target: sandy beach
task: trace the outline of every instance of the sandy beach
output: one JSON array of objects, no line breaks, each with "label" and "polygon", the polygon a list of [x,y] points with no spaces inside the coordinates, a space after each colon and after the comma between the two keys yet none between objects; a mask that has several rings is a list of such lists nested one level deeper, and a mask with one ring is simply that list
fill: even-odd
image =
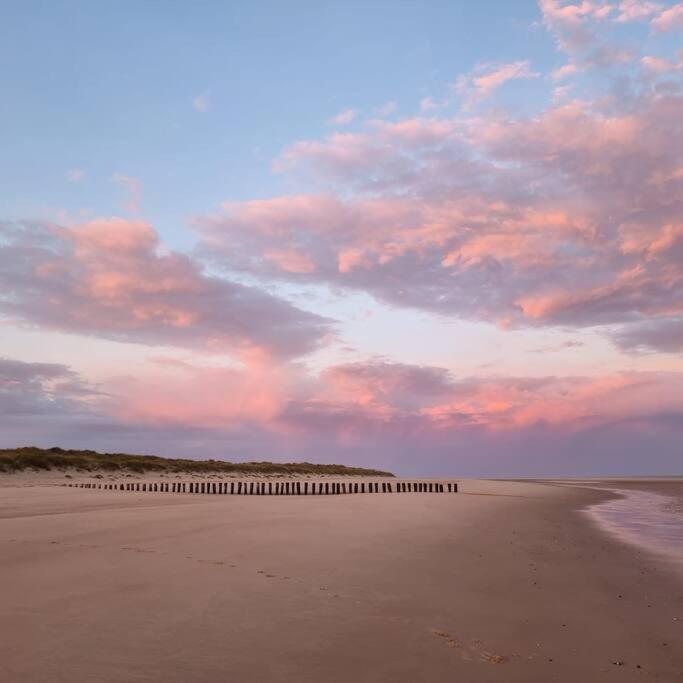
[{"label": "sandy beach", "polygon": [[[455,495],[379,495],[324,497],[224,497],[138,493],[77,489],[4,476],[0,493],[0,568],[2,595],[0,614],[0,680],[19,683],[91,681],[117,682],[158,681],[469,681],[680,681],[683,673],[683,570],[675,563],[610,537],[593,524],[582,509],[614,495],[608,492],[551,483],[464,481]],[[681,482],[646,482],[645,488],[683,496]]]}]

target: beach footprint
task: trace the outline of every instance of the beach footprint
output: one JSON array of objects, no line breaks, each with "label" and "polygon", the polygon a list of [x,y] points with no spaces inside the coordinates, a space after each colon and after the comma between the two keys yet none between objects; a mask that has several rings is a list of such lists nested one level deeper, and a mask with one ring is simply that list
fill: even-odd
[{"label": "beach footprint", "polygon": [[472,639],[466,642],[458,640],[448,632],[440,629],[431,629],[431,634],[435,637],[439,639],[450,648],[456,651],[462,660],[467,662],[476,661],[486,662],[496,664],[502,664],[509,661],[510,657],[506,655],[496,654],[483,649],[482,642],[478,639]]}]

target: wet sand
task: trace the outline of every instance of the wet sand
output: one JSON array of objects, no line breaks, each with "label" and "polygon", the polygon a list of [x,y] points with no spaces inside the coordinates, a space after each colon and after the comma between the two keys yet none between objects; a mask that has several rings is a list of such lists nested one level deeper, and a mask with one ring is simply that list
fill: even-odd
[{"label": "wet sand", "polygon": [[0,680],[15,683],[93,681],[113,682],[336,681],[463,681],[468,682],[680,681],[683,674],[683,574],[680,567],[609,537],[580,510],[612,495],[603,491],[528,482],[461,482],[461,493],[322,497],[225,497],[119,492],[16,484],[12,486],[0,488]]}]

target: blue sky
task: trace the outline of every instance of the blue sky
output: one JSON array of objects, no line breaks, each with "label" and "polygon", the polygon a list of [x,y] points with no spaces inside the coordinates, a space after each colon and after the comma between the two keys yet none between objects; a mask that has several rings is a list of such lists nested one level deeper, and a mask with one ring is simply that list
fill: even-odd
[{"label": "blue sky", "polygon": [[[6,212],[15,217],[35,216],[53,218],[57,212],[90,209],[105,216],[120,213],[123,192],[111,179],[115,173],[136,177],[144,184],[144,216],[153,221],[170,245],[187,247],[193,238],[184,227],[185,217],[227,201],[261,198],[285,191],[292,183],[271,171],[271,160],[291,141],[330,133],[329,118],[350,107],[372,117],[385,103],[396,102],[396,116],[416,113],[421,98],[443,96],[456,77],[482,61],[513,61],[523,56],[540,65],[557,62],[551,39],[532,25],[539,20],[535,2],[421,3],[300,2],[202,3],[199,8],[183,3],[26,3],[14,4],[5,15],[0,44],[0,62],[13,67],[2,70],[3,107],[0,111],[3,157],[0,173]],[[209,107],[203,113],[192,107],[194,99],[205,96]],[[68,181],[69,169],[83,170],[82,182]],[[526,87],[526,95],[533,99],[536,84]]]}]

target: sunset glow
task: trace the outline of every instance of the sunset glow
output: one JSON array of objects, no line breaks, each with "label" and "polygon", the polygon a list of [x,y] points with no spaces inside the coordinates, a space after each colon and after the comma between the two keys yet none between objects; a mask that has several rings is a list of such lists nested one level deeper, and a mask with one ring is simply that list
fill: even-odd
[{"label": "sunset glow", "polygon": [[[170,4],[159,18],[147,8],[133,26],[110,8],[106,27],[91,9],[46,11],[35,28],[34,53],[20,60],[20,73],[3,73],[0,251],[0,446],[27,444],[236,460],[339,462],[392,469],[396,473],[482,475],[667,473],[680,470],[683,417],[683,2],[541,0],[534,2],[434,4],[424,24],[417,4],[357,6],[300,3],[285,13],[274,3],[254,3],[239,16],[220,3],[200,18],[187,6]],[[23,52],[18,32],[1,40],[2,56]],[[90,37],[68,46],[75,31]],[[15,22],[29,21],[17,5]]]}]

